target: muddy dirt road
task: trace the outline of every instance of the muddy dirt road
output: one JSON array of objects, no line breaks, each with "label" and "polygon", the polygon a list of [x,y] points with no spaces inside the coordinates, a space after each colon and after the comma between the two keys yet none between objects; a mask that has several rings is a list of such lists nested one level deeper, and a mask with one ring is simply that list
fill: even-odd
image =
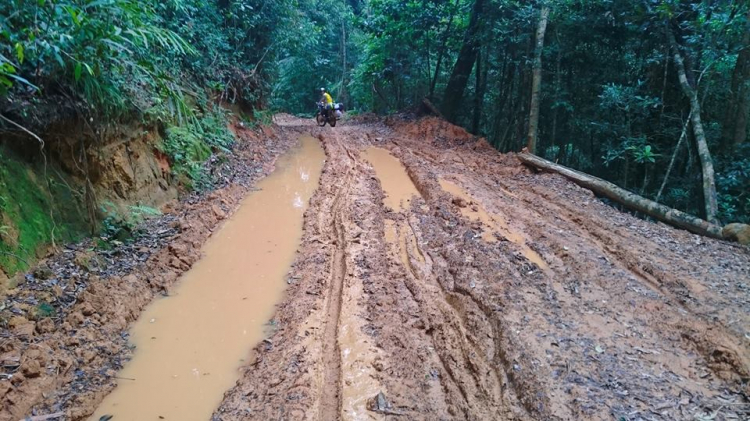
[{"label": "muddy dirt road", "polygon": [[[747,248],[711,240],[638,219],[605,205],[588,192],[556,176],[532,174],[511,156],[502,156],[456,127],[430,120],[348,125],[332,129],[311,129],[321,139],[328,157],[319,189],[307,214],[303,244],[290,277],[292,282],[274,320],[279,330],[256,350],[255,360],[215,413],[214,420],[257,419],[367,420],[372,419],[474,420],[525,419],[554,420],[747,419],[750,352],[750,253]],[[287,125],[304,124],[288,118]],[[392,165],[397,158],[404,168]]]},{"label": "muddy dirt road", "polygon": [[[462,130],[435,119],[353,121],[336,128],[319,128],[289,116],[276,116],[286,146],[305,132],[318,138],[327,156],[317,189],[307,208],[298,255],[286,278],[287,291],[270,323],[274,331],[250,353],[239,373],[236,385],[227,392],[211,419],[220,420],[743,420],[750,419],[750,249],[705,238],[621,213],[559,176],[532,173],[510,155],[501,155]],[[30,404],[38,412],[60,410],[73,420],[89,415],[112,385],[112,371],[96,384],[87,384],[86,400],[78,397],[65,377]],[[115,367],[92,357],[90,362],[78,362],[81,371]],[[24,399],[0,389],[5,403]],[[112,358],[128,353],[121,345],[110,350]],[[137,314],[149,295],[128,310]],[[202,242],[192,241],[191,257]],[[36,332],[37,344],[46,337]],[[234,209],[237,199],[224,206]]]}]

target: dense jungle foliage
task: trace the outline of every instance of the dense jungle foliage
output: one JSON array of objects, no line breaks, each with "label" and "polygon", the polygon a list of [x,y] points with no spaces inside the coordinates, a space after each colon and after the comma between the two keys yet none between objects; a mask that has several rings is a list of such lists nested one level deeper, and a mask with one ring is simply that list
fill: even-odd
[{"label": "dense jungle foliage", "polygon": [[[320,87],[326,87],[352,112],[391,113],[421,107],[425,97],[439,108],[444,117],[483,137],[501,151],[518,151],[528,143],[537,154],[609,180],[654,200],[717,222],[750,222],[750,146],[747,127],[750,108],[750,6],[744,0],[537,0],[141,0],[7,0],[0,7],[0,146],[39,166],[55,160],[54,130],[68,123],[77,128],[83,150],[103,142],[112,125],[138,123],[162,132],[160,150],[169,157],[176,175],[190,188],[206,186],[200,166],[213,152],[231,149],[232,137],[226,129],[227,104],[237,104],[253,121],[277,110],[310,115]],[[0,205],[13,208],[10,189],[0,190]],[[88,179],[86,167],[81,165],[73,177]],[[47,175],[47,185],[63,182]]]}]

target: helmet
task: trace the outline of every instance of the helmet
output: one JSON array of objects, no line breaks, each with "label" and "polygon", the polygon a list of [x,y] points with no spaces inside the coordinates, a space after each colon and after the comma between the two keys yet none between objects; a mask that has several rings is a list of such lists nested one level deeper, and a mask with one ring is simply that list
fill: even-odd
[{"label": "helmet", "polygon": [[327,90],[324,88],[320,88],[321,93],[322,92],[325,92]]}]

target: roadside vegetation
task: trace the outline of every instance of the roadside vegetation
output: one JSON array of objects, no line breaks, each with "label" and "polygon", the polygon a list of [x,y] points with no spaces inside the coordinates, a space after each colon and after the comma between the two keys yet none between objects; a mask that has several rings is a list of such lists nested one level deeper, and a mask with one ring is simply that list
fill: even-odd
[{"label": "roadside vegetation", "polygon": [[[741,1],[707,0],[580,1],[450,0],[277,0],[171,0],[167,1],[103,0],[32,1],[10,0],[0,4],[0,119],[2,156],[36,174],[36,182],[22,193],[0,190],[4,209],[32,200],[48,219],[34,228],[46,233],[18,234],[27,230],[7,209],[0,224],[1,248],[22,258],[35,255],[44,244],[89,232],[67,220],[82,220],[100,230],[106,212],[92,192],[91,162],[120,126],[134,123],[159,134],[156,149],[168,157],[174,179],[186,190],[209,188],[204,163],[213,155],[231,151],[233,137],[227,129],[227,105],[243,111],[240,117],[247,126],[270,123],[275,110],[306,116],[313,112],[318,88],[325,87],[353,114],[372,112],[386,114],[428,106],[506,153],[527,147],[539,156],[593,174],[648,198],[716,223],[750,222],[750,145],[747,140],[750,103],[750,5]],[[65,179],[71,204],[57,205],[60,179]],[[0,261],[9,273],[25,264],[4,253]],[[73,160],[59,177],[52,170],[64,159]],[[62,216],[61,208],[78,209],[80,217]],[[0,186],[7,186],[12,166],[4,170]]]}]

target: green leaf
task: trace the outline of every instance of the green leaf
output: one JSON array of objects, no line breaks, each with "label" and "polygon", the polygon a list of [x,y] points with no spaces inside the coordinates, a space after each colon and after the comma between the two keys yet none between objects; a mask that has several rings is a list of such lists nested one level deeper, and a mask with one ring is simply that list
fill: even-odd
[{"label": "green leaf", "polygon": [[20,64],[23,64],[24,58],[24,49],[22,44],[18,42],[15,45],[15,49],[18,60]]},{"label": "green leaf", "polygon": [[65,64],[59,52],[55,51],[54,54],[54,56],[60,67],[65,68]]},{"label": "green leaf", "polygon": [[83,64],[88,72],[90,74],[88,75],[94,76],[94,73],[92,69],[87,63],[83,63]]},{"label": "green leaf", "polygon": [[16,80],[33,88],[36,90],[39,90],[39,88],[31,83],[26,79],[12,74],[7,74],[7,76]]},{"label": "green leaf", "polygon": [[82,66],[80,62],[77,62],[75,66],[74,73],[75,81],[81,80],[80,79],[82,70]]}]

